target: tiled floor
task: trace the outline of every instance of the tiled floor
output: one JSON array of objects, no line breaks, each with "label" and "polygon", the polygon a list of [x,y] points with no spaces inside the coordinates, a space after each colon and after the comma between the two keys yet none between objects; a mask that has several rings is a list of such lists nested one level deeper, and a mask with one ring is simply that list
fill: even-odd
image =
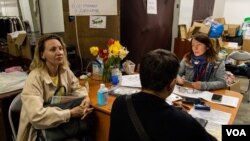
[{"label": "tiled floor", "polygon": [[249,82],[248,79],[240,79],[240,85],[243,95],[243,100],[241,104],[235,120],[234,123],[235,124],[250,124],[250,102],[247,102],[247,95],[243,92],[247,90],[248,82]]}]

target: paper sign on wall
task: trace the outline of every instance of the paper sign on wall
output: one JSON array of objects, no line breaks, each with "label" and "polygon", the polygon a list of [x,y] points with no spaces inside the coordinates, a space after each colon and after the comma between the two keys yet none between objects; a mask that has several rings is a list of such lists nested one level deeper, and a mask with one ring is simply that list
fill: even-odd
[{"label": "paper sign on wall", "polygon": [[147,13],[150,14],[157,14],[157,0],[147,0]]},{"label": "paper sign on wall", "polygon": [[90,28],[106,28],[106,16],[90,16],[90,19],[89,24]]},{"label": "paper sign on wall", "polygon": [[69,0],[69,15],[72,16],[90,15],[117,15],[117,0]]}]

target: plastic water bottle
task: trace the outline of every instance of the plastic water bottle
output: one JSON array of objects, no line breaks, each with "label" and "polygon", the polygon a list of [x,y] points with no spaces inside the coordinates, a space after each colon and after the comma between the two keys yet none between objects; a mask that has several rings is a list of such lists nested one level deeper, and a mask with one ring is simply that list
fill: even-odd
[{"label": "plastic water bottle", "polygon": [[100,88],[99,88],[97,93],[98,105],[103,106],[108,104],[108,90],[103,83],[101,85],[100,83]]}]

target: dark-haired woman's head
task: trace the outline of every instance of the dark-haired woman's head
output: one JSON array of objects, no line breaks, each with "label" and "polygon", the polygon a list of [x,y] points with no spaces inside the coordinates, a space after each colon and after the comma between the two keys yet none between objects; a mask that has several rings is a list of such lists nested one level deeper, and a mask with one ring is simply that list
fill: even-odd
[{"label": "dark-haired woman's head", "polygon": [[217,56],[212,44],[211,40],[210,39],[206,34],[199,33],[194,35],[193,34],[191,42],[192,48],[192,49],[191,53],[196,56],[200,56],[204,55],[206,56],[208,60],[207,60],[208,62],[213,61],[216,59],[216,55]]}]

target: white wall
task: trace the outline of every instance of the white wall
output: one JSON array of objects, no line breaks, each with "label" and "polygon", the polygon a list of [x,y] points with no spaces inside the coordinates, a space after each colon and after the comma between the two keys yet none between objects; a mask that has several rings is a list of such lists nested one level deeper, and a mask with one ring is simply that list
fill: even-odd
[{"label": "white wall", "polygon": [[225,0],[225,4],[224,15],[226,23],[233,24],[241,24],[243,22],[245,17],[250,17],[250,1],[248,0]]},{"label": "white wall", "polygon": [[175,0],[174,7],[174,14],[173,18],[172,33],[172,43],[171,50],[173,53],[174,49],[174,40],[178,35],[178,25],[179,21],[180,9],[180,1],[182,0]]},{"label": "white wall", "polygon": [[0,0],[0,16],[19,16],[18,5],[17,0]]},{"label": "white wall", "polygon": [[19,0],[21,10],[22,14],[23,20],[25,20],[29,21],[30,25],[32,31],[34,31],[33,21],[32,18],[31,11],[30,7],[29,0]]},{"label": "white wall", "polygon": [[213,13],[213,17],[218,18],[224,17],[225,2],[225,0],[215,0],[214,9]]},{"label": "white wall", "polygon": [[[245,17],[250,17],[250,0],[215,0],[213,15],[213,17],[224,17],[226,22],[226,23],[233,24],[241,24],[244,20]],[[193,2],[193,0],[181,0],[180,5],[180,11],[179,24],[186,24],[188,28],[189,26],[190,28],[192,18]]]},{"label": "white wall", "polygon": [[192,0],[180,0],[180,9],[179,20],[179,24],[186,24],[187,26],[187,28],[191,26],[192,17],[193,11],[193,5],[194,1]]},{"label": "white wall", "polygon": [[60,32],[64,32],[64,24],[63,13],[62,0],[40,0],[40,5],[42,28],[42,33],[47,33]]}]

